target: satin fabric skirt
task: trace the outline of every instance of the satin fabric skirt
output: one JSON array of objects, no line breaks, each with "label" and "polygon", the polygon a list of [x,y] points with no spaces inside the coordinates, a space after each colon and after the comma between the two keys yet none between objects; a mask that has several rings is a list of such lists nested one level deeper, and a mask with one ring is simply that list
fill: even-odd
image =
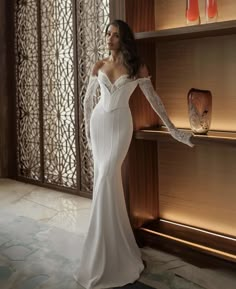
[{"label": "satin fabric skirt", "polygon": [[91,131],[91,139],[94,162],[94,184],[92,208],[88,232],[85,240],[79,268],[76,274],[77,281],[84,287],[88,289],[93,288],[106,288],[123,286],[129,283],[132,283],[138,279],[144,267],[142,262],[140,250],[137,245],[130,224],[127,212],[122,184],[121,171],[121,166],[126,155],[131,141],[133,130],[132,116],[129,107],[121,108],[107,112],[104,109],[100,100],[92,114],[90,123]]}]

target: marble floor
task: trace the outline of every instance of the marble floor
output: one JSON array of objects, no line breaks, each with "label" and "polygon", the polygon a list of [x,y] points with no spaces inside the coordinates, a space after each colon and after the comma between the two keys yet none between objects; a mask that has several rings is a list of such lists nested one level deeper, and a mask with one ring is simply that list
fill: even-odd
[{"label": "marble floor", "polygon": [[[21,217],[20,221],[27,220],[37,221],[42,226],[45,224],[49,228],[55,228],[68,235],[80,238],[86,234],[91,206],[91,200],[77,196],[40,187],[8,179],[0,179],[0,225],[4,224],[4,219],[8,218]],[[166,253],[149,248],[143,248],[142,253],[147,265],[145,271],[141,276],[140,281],[148,285],[158,289],[232,289],[236,288],[236,272],[224,269],[201,268]],[[17,285],[7,285],[8,280],[5,273],[0,271],[0,289],[18,289]],[[3,240],[7,237],[0,234],[0,252],[5,250],[4,259],[0,259],[0,269],[6,270],[5,264],[1,264],[4,260],[7,262],[10,257],[7,255]],[[23,289],[28,288],[38,289],[39,288],[59,288],[59,287],[36,285],[32,280],[26,284],[19,287]],[[74,248],[72,243],[69,254],[73,257],[73,251],[78,251],[78,248]],[[77,288],[75,284],[70,287],[61,286],[62,289]],[[16,276],[13,284],[17,284]],[[63,235],[58,234],[59,238]],[[62,251],[64,248],[58,248]],[[54,244],[58,240],[54,240]]]}]

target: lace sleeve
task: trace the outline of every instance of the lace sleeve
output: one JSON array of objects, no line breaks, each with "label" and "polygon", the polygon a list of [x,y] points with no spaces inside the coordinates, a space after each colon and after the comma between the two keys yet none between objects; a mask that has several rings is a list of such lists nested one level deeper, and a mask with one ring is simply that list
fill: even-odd
[{"label": "lace sleeve", "polygon": [[90,76],[90,77],[83,104],[84,104],[84,110],[85,128],[85,132],[88,143],[89,148],[91,149],[90,127],[90,120],[91,116],[94,106],[94,96],[96,95],[96,91],[99,85],[96,76]]},{"label": "lace sleeve", "polygon": [[181,142],[191,147],[193,147],[194,146],[190,140],[192,133],[190,132],[185,132],[180,130],[175,127],[173,123],[169,119],[164,106],[160,98],[154,89],[151,81],[150,78],[140,78],[139,81],[139,85],[142,91],[147,99],[154,110],[159,116],[168,129],[172,136],[172,137]]}]

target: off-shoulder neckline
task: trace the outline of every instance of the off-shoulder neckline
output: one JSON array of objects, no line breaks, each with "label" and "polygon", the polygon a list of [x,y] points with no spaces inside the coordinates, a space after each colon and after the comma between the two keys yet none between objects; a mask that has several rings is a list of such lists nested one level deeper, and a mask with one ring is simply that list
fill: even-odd
[{"label": "off-shoulder neckline", "polygon": [[113,86],[122,79],[124,78],[128,78],[130,76],[127,74],[123,74],[118,77],[114,82],[112,82],[106,73],[100,69],[98,72],[98,74],[100,73],[106,77],[106,78],[112,86]]}]

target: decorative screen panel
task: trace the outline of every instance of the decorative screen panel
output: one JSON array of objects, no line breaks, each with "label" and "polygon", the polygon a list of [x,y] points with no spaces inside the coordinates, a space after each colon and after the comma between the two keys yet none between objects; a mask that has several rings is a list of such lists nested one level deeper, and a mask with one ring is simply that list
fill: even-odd
[{"label": "decorative screen panel", "polygon": [[18,145],[17,149],[18,163],[18,175],[35,180],[40,180],[41,176],[40,163],[40,138],[39,115],[39,92],[38,88],[39,84],[38,65],[38,44],[37,21],[37,2],[34,0],[29,0],[27,1],[17,1],[15,23],[16,21],[16,62],[17,102],[17,131]]},{"label": "decorative screen panel", "polygon": [[74,74],[73,37],[73,28],[72,1],[41,0],[41,20],[42,74],[42,79],[43,89],[42,93],[43,103],[43,132],[44,176],[45,182],[57,184],[68,187],[77,187],[76,174],[77,170],[76,163],[75,120]]},{"label": "decorative screen panel", "polygon": [[[91,153],[88,149],[85,137],[83,113],[83,100],[89,77],[91,66],[99,59],[103,58],[105,53],[104,32],[109,20],[109,0],[17,0],[15,17],[16,35],[16,55],[17,65],[16,69],[17,91],[17,126],[18,176],[36,181],[91,193],[93,181],[93,166]],[[78,85],[75,81],[75,73],[78,69]],[[78,180],[78,166],[80,164],[80,179]],[[79,133],[80,143],[76,138]],[[75,45],[77,48],[75,60]],[[76,86],[78,86],[78,93],[76,93]],[[78,101],[79,107],[75,109]]]},{"label": "decorative screen panel", "polygon": [[18,165],[18,176],[29,178],[38,181],[71,188],[77,188],[77,172],[75,130],[75,98],[74,87],[73,20],[72,0],[59,1],[55,0],[18,0],[16,4],[16,47],[17,69],[17,99]]},{"label": "decorative screen panel", "polygon": [[79,87],[80,109],[80,134],[81,174],[81,191],[91,192],[93,183],[93,164],[91,152],[88,149],[87,142],[85,136],[85,131],[83,113],[83,101],[87,86],[92,66],[100,59],[104,58],[106,54],[105,45],[105,29],[109,22],[109,1],[105,0],[101,1],[79,0],[77,10],[77,20],[78,18],[77,30],[78,63],[78,77]]}]

